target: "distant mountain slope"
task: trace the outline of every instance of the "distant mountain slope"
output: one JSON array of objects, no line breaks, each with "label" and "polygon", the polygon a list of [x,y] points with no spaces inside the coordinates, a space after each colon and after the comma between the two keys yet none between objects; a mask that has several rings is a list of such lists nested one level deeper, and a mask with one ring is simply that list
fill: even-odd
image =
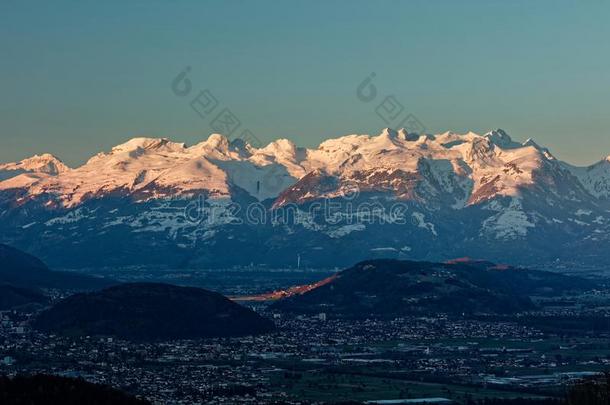
[{"label": "distant mountain slope", "polygon": [[364,261],[332,277],[313,288],[291,294],[273,304],[272,308],[299,313],[314,313],[325,312],[332,316],[359,317],[373,316],[390,317],[408,314],[453,313],[512,313],[535,308],[529,296],[592,288],[594,284],[587,280],[545,272],[525,270],[496,265],[487,262],[459,261],[448,263],[439,263],[385,260]]},{"label": "distant mountain slope", "polygon": [[26,253],[3,244],[0,244],[0,284],[6,284],[19,287],[30,288],[84,289],[82,290],[101,288],[117,283],[115,281],[106,279],[91,277],[74,273],[55,271],[49,270],[44,263],[35,257]]},{"label": "distant mountain slope", "polygon": [[610,266],[610,159],[604,159],[588,167],[576,167],[557,159],[549,150],[530,139],[518,143],[500,129],[483,134],[469,133],[412,134],[387,128],[375,136],[354,134],[324,141],[316,148],[302,148],[283,138],[259,148],[214,133],[193,147],[166,139],[135,138],[96,155],[79,167],[69,170],[47,155],[4,166],[8,171],[24,173],[0,181],[0,231],[4,242],[30,250],[51,264],[68,268],[148,264],[188,267],[224,267],[254,263],[275,266],[292,265],[300,253],[303,265],[319,267],[343,266],[372,257],[440,261],[455,257],[468,256],[523,265],[584,266]]},{"label": "distant mountain slope", "polygon": [[6,285],[0,285],[0,311],[6,310],[25,305],[32,304],[44,304],[48,302],[48,299],[40,293],[34,290]]},{"label": "distant mountain slope", "polygon": [[163,339],[181,339],[254,335],[269,332],[275,328],[272,322],[262,317],[251,310],[235,303],[217,293],[196,288],[180,287],[165,284],[143,283],[118,285],[98,292],[77,294],[67,298],[40,314],[33,325],[40,330],[69,335],[109,335],[137,341],[145,341]]}]

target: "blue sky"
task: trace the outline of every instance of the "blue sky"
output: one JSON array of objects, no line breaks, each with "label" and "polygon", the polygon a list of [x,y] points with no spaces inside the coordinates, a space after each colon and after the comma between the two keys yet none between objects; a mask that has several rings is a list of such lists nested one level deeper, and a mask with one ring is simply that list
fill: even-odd
[{"label": "blue sky", "polygon": [[[223,108],[229,108],[241,122],[240,130],[248,128],[264,143],[283,136],[303,146],[314,146],[324,139],[350,133],[377,133],[387,124],[374,112],[377,103],[391,94],[431,132],[504,129],[518,141],[531,137],[562,159],[586,165],[610,154],[610,3],[602,1],[316,1],[131,1],[67,1],[41,2],[9,0],[0,4],[0,161],[16,160],[40,152],[52,152],[71,165],[79,164],[93,154],[136,136],[168,137],[191,145],[208,137],[212,117],[202,118],[189,107],[189,97],[177,97],[171,90],[171,81],[187,65],[194,93],[208,88]],[[379,92],[378,99],[366,104],[356,97],[356,87],[373,71],[376,75],[373,83]]]}]

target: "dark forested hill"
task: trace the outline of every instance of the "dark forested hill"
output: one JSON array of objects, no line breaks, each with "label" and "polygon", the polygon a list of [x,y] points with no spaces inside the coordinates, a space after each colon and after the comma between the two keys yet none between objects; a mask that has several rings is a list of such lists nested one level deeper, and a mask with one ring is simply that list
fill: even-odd
[{"label": "dark forested hill", "polygon": [[447,263],[418,262],[393,260],[373,260],[363,262],[343,271],[305,292],[294,294],[275,303],[274,308],[293,312],[306,313],[326,312],[341,316],[358,317],[371,315],[384,316],[394,316],[406,314],[445,313],[511,313],[534,308],[530,295],[555,294],[574,289],[586,289],[594,287],[591,281],[546,272],[525,270],[477,261],[459,261]]},{"label": "dark forested hill", "polygon": [[37,291],[29,289],[7,285],[0,285],[0,310],[5,310],[29,304],[45,304],[48,300],[46,297]]},{"label": "dark forested hill", "polygon": [[257,314],[253,311],[231,301],[220,294],[197,288],[179,287],[165,284],[143,283],[118,285],[98,292],[77,294],[67,298],[41,314],[33,325],[39,329],[67,335],[109,335],[134,340],[143,341],[165,339],[182,339],[208,337],[221,337],[251,335],[268,332],[274,329],[273,323]]}]

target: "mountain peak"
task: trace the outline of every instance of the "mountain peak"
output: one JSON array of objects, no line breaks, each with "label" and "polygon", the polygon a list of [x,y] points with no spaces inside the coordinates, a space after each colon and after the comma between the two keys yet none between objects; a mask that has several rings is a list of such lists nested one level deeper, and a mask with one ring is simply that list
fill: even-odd
[{"label": "mountain peak", "polygon": [[407,141],[416,141],[419,139],[420,135],[416,133],[410,133],[404,128],[402,128],[398,130],[398,138]]},{"label": "mountain peak", "polygon": [[548,148],[540,146],[539,144],[535,142],[532,138],[529,138],[521,145],[526,147],[529,146],[533,147],[548,158],[549,159],[554,160],[555,158],[550,152]]},{"label": "mountain peak", "polygon": [[216,155],[219,153],[225,155],[232,149],[238,152],[242,147],[246,147],[248,145],[242,140],[235,142],[229,142],[228,138],[221,134],[212,132],[206,140],[198,143],[189,148],[189,152],[199,155],[203,154],[204,155],[210,154]]},{"label": "mountain peak", "polygon": [[525,146],[530,146],[535,148],[539,150],[545,150],[547,149],[540,146],[540,145],[531,138],[529,138],[525,141],[524,141],[522,145]]},{"label": "mountain peak", "polygon": [[297,147],[293,142],[287,139],[278,139],[263,147],[255,150],[252,152],[254,161],[263,162],[261,161],[272,162],[270,161],[289,163],[287,164],[296,163],[297,157]]},{"label": "mountain peak", "polygon": [[157,150],[162,148],[166,148],[174,150],[181,150],[186,148],[185,143],[175,143],[166,138],[135,137],[127,141],[112,148],[112,153],[131,152],[141,149],[142,150]]},{"label": "mountain peak", "polygon": [[212,133],[205,142],[207,147],[208,146],[214,149],[227,150],[229,146],[229,142],[228,140],[224,135],[216,133]]},{"label": "mountain peak", "polygon": [[384,128],[380,134],[380,136],[391,138],[396,138],[398,134],[394,129],[387,127],[385,128]]},{"label": "mountain peak", "polygon": [[506,149],[511,149],[523,146],[511,140],[513,139],[502,129],[496,129],[485,134],[485,137],[491,141],[495,145],[501,148]]},{"label": "mountain peak", "polygon": [[60,161],[59,158],[58,158],[52,154],[48,153],[44,153],[39,155],[37,154],[28,159],[35,159],[49,161]]},{"label": "mountain peak", "polygon": [[291,140],[284,138],[280,138],[268,144],[264,149],[271,149],[281,151],[288,152],[293,154],[296,150],[296,146]]},{"label": "mountain peak", "polygon": [[56,175],[71,169],[62,162],[62,161],[53,155],[48,153],[46,153],[39,155],[35,155],[17,162],[8,163],[4,164],[0,164],[0,170],[15,171],[20,170],[18,171],[41,173],[52,175]]}]

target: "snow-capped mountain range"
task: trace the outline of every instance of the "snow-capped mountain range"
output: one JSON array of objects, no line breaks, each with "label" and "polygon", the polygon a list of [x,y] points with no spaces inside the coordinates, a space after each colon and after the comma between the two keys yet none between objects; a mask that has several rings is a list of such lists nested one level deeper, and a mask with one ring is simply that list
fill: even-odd
[{"label": "snow-capped mountain range", "polygon": [[[549,150],[529,139],[522,143],[515,142],[501,129],[484,134],[447,132],[435,135],[417,135],[385,128],[378,136],[350,135],[325,141],[314,149],[301,148],[284,138],[257,149],[238,139],[231,141],[218,133],[191,147],[165,139],[135,138],[91,158],[81,167],[69,168],[52,155],[45,154],[14,163],[0,164],[0,229],[4,242],[20,246],[60,266],[91,266],[151,263],[176,266],[225,266],[263,262],[273,266],[294,264],[296,255],[303,256],[303,265],[320,266],[346,265],[364,258],[383,256],[435,260],[466,256],[518,264],[610,264],[609,242],[610,230],[610,156],[589,167],[577,167],[556,159]],[[354,208],[369,207],[366,212]],[[193,206],[198,216],[193,220]]]}]

